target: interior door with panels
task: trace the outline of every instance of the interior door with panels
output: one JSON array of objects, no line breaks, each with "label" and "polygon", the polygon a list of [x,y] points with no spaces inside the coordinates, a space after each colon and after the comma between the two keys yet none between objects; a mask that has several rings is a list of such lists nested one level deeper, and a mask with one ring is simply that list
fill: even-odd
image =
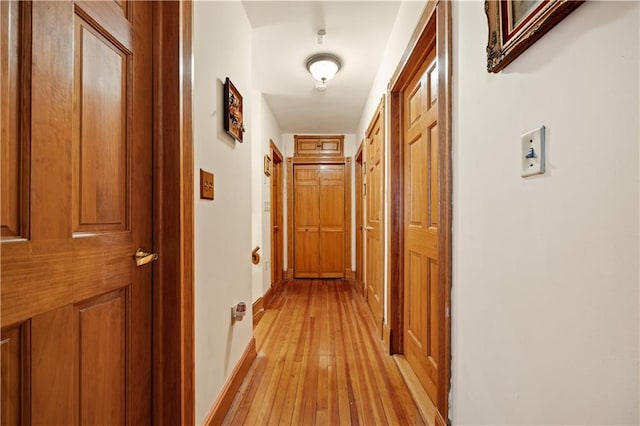
[{"label": "interior door with panels", "polygon": [[282,211],[283,207],[282,194],[282,179],[283,159],[282,155],[273,142],[271,140],[271,157],[273,162],[272,173],[270,177],[271,181],[270,195],[271,205],[271,224],[272,228],[271,239],[271,266],[272,270],[271,279],[271,286],[275,285],[281,281],[283,277],[283,248]]},{"label": "interior door with panels", "polygon": [[293,246],[294,274],[296,278],[340,278],[345,276],[345,231],[346,227],[345,216],[345,164],[298,164],[293,166],[293,210],[294,234]]},{"label": "interior door with panels", "polygon": [[295,257],[295,277],[300,278],[318,278],[320,273],[320,262],[319,258],[320,242],[320,210],[319,199],[320,191],[317,165],[295,165],[294,170],[294,205],[295,239],[294,243]]},{"label": "interior door with panels", "polygon": [[344,165],[318,165],[319,182],[320,242],[320,278],[339,278],[344,276],[345,260],[345,180]]},{"label": "interior door with panels", "polygon": [[384,97],[377,109],[367,130],[365,143],[366,169],[365,177],[367,190],[366,199],[366,217],[365,221],[367,302],[374,317],[380,333],[382,332],[384,298],[383,293],[383,277],[384,273],[383,262],[383,213],[384,209],[383,200],[384,137]]},{"label": "interior door with panels", "polygon": [[439,191],[438,84],[438,66],[434,47],[405,91],[403,104],[404,114],[404,254],[404,352],[411,366],[434,403],[439,404],[439,370],[443,361],[443,348],[441,344],[441,333],[445,319],[441,301],[443,291],[440,287],[438,276],[439,272]]},{"label": "interior door with panels", "polygon": [[147,424],[151,417],[151,265],[136,266],[133,255],[139,246],[151,250],[152,120],[152,77],[151,72],[152,12],[150,2],[2,2],[2,233],[1,274],[2,424]]},{"label": "interior door with panels", "polygon": [[355,253],[356,257],[355,262],[355,279],[359,289],[366,297],[366,293],[364,285],[364,276],[363,269],[365,262],[363,262],[363,252],[364,248],[363,239],[364,226],[363,217],[364,182],[363,177],[363,156],[364,141],[362,141],[358,150],[355,156],[355,206]]}]

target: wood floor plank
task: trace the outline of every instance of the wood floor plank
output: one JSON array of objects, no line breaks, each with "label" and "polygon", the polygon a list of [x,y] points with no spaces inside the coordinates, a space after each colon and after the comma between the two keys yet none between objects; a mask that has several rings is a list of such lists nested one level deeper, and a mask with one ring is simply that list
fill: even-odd
[{"label": "wood floor plank", "polygon": [[291,280],[282,285],[273,296],[271,305],[254,331],[259,353],[225,418],[224,425],[424,425],[417,408],[392,358],[384,353],[381,343],[376,335],[372,317],[364,300],[348,280]]}]

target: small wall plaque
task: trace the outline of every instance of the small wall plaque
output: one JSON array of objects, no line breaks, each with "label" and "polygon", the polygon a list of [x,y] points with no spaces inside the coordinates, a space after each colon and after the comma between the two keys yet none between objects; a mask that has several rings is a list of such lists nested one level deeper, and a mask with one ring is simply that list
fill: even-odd
[{"label": "small wall plaque", "polygon": [[200,168],[200,199],[214,200],[214,177],[213,173],[208,172]]}]

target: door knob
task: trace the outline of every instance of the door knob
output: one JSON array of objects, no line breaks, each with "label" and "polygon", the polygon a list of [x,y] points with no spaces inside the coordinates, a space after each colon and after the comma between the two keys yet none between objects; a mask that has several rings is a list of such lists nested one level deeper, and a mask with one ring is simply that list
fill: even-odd
[{"label": "door knob", "polygon": [[363,228],[367,231],[373,230],[375,228],[373,227],[366,226]]},{"label": "door knob", "polygon": [[157,253],[151,253],[145,252],[142,248],[138,248],[135,253],[134,255],[134,259],[136,263],[136,266],[141,266],[154,261],[158,259],[158,257],[159,257]]}]

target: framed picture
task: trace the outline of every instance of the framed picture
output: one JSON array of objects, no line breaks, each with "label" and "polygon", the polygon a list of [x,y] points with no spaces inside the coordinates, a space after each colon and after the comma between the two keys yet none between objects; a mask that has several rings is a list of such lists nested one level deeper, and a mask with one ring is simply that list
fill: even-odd
[{"label": "framed picture", "polygon": [[495,73],[499,72],[565,17],[584,2],[584,0],[485,0],[485,11],[488,20],[489,36],[487,47],[487,71]]},{"label": "framed picture", "polygon": [[267,176],[271,176],[272,170],[272,160],[270,156],[269,155],[265,155],[264,158],[264,174]]},{"label": "framed picture", "polygon": [[224,124],[224,128],[226,132],[239,142],[243,142],[243,134],[245,131],[243,120],[243,98],[237,89],[227,76],[224,85],[224,112],[223,116]]}]

